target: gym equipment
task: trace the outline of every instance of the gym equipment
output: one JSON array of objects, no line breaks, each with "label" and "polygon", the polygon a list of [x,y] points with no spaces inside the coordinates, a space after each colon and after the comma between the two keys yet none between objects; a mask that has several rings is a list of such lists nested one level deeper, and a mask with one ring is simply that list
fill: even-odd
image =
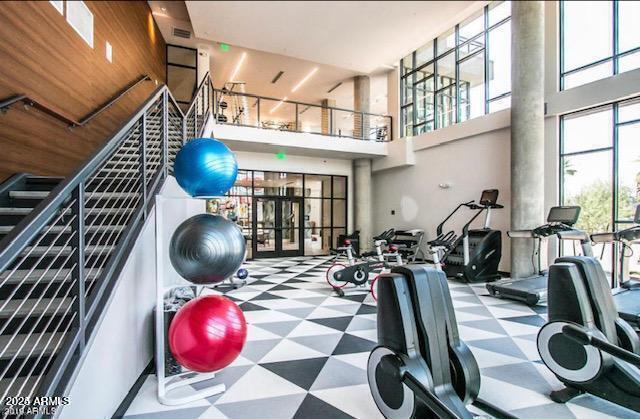
[{"label": "gym equipment", "polygon": [[423,265],[408,265],[392,268],[390,273],[382,275],[378,287],[378,310],[377,315],[378,345],[370,354],[367,367],[368,379],[373,398],[381,413],[388,419],[403,418],[471,418],[475,416],[466,408],[470,403],[497,418],[513,418],[515,417],[478,398],[481,381],[479,369],[472,352],[459,337],[456,320],[445,274],[437,269]]},{"label": "gym equipment", "polygon": [[337,239],[337,243],[344,243],[349,240],[353,253],[356,257],[360,257],[360,248],[359,244],[360,238],[358,229],[350,234],[340,234]]},{"label": "gym equipment", "polygon": [[492,296],[523,302],[532,306],[545,301],[547,297],[547,273],[542,270],[541,249],[543,239],[555,235],[561,240],[580,240],[583,254],[587,256],[592,256],[592,251],[589,236],[584,232],[573,227],[577,223],[581,208],[577,206],[557,206],[551,208],[548,214],[547,223],[531,230],[508,231],[508,236],[512,238],[535,238],[534,253],[537,253],[537,274],[526,278],[507,279],[487,284],[486,287]]},{"label": "gym equipment", "polygon": [[[345,240],[344,246],[338,248],[336,256],[333,260],[334,262],[327,271],[326,275],[326,279],[329,284],[340,297],[344,296],[343,288],[350,283],[356,286],[362,286],[368,283],[372,284],[370,288],[373,294],[375,279],[370,280],[370,273],[378,273],[390,267],[392,263],[403,265],[403,260],[395,245],[390,245],[385,253],[382,249],[387,243],[387,239],[392,237],[393,230],[388,230],[378,236],[374,237],[374,243],[375,251],[371,252],[366,252],[361,260],[356,259],[350,239]],[[339,259],[344,256],[347,260],[347,265],[339,262]]]},{"label": "gym equipment", "polygon": [[235,157],[229,148],[223,142],[210,138],[197,138],[185,143],[176,156],[174,166],[174,173],[177,181],[184,191],[191,196],[200,198],[222,196],[233,186],[237,176],[238,167]]},{"label": "gym equipment", "polygon": [[220,216],[208,214],[198,214],[181,223],[172,235],[169,254],[171,262],[176,271],[185,279],[196,284],[208,284],[221,282],[235,273],[241,265],[244,260],[246,249],[244,236],[236,224]]},{"label": "gym equipment", "polygon": [[241,309],[232,301],[225,297],[217,295],[208,295],[193,299],[180,308],[170,324],[169,331],[169,345],[172,353],[177,361],[183,366],[193,371],[200,372],[212,372],[217,371],[227,366],[236,359],[245,344],[247,333],[247,325]]},{"label": "gym equipment", "polygon": [[583,393],[589,393],[638,412],[640,408],[640,367],[640,339],[628,323],[618,317],[605,272],[596,258],[579,256],[559,258],[549,269],[548,310],[548,322],[540,329],[537,339],[537,345],[542,361],[566,387],[550,394],[551,399],[560,403],[564,403]]},{"label": "gym equipment", "polygon": [[406,230],[393,230],[394,234],[393,238],[388,241],[390,245],[395,245],[402,256],[407,262],[415,263],[419,255],[421,260],[424,260],[424,253],[421,247],[424,236],[424,230],[418,229],[408,229]]},{"label": "gym equipment", "polygon": [[[502,248],[501,232],[490,228],[492,210],[504,208],[497,201],[499,192],[496,188],[482,191],[480,200],[477,205],[474,200],[459,204],[436,228],[436,239],[431,242],[434,246],[439,247],[438,256],[438,263],[442,264],[442,268],[448,277],[459,279],[470,283],[495,281],[500,278],[498,271]],[[468,222],[463,226],[461,234],[457,235],[452,231],[443,234],[445,224],[463,207],[476,211]],[[470,225],[483,213],[485,213],[484,227],[480,229],[470,229]]]},{"label": "gym equipment", "polygon": [[[636,240],[640,239],[640,226],[631,227],[617,232],[591,234],[591,240],[595,243],[611,243],[618,246],[619,261],[617,269],[618,271],[618,279],[617,284],[611,283],[614,289],[613,299],[618,310],[619,316],[630,324],[636,331],[640,333],[640,282],[628,278],[629,269],[628,260],[632,254],[627,254],[631,250],[631,243]],[[634,224],[640,224],[640,205],[637,206],[633,221]]]}]

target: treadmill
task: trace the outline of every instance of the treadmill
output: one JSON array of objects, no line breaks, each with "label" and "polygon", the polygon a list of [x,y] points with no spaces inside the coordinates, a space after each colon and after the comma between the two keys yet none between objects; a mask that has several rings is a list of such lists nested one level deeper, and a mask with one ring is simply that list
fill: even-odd
[{"label": "treadmill", "polygon": [[592,248],[588,234],[573,227],[577,222],[580,212],[580,206],[557,206],[550,209],[547,219],[547,223],[532,230],[524,230],[510,231],[506,234],[512,238],[531,238],[535,240],[534,250],[537,254],[537,274],[527,278],[516,278],[506,279],[487,284],[486,287],[491,296],[523,302],[532,306],[546,301],[547,295],[547,272],[542,270],[541,252],[542,240],[554,235],[561,240],[579,240],[584,256],[592,256]]},{"label": "treadmill", "polygon": [[[613,296],[620,318],[626,321],[640,334],[640,281],[631,279],[628,275],[629,269],[628,262],[631,255],[627,252],[631,249],[631,244],[640,240],[640,226],[636,225],[627,229],[616,232],[602,233],[591,234],[591,240],[595,243],[612,243],[618,245],[619,260],[618,271],[618,278],[617,285],[612,278]],[[635,224],[640,224],[640,205],[637,206],[633,222]]]}]

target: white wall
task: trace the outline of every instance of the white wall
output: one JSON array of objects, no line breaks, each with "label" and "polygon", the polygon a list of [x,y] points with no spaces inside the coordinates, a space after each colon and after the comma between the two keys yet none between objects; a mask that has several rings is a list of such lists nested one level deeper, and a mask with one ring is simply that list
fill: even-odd
[{"label": "white wall", "polygon": [[293,172],[314,174],[335,175],[348,176],[348,227],[349,233],[353,228],[353,182],[352,161],[348,159],[333,159],[329,158],[288,155],[282,160],[278,159],[274,153],[260,153],[240,151],[236,151],[232,148],[237,158],[239,169]]},{"label": "white wall", "polygon": [[[509,228],[510,174],[510,131],[505,128],[421,150],[415,151],[415,165],[407,167],[381,171],[374,173],[374,231],[382,231],[389,228],[421,228],[425,230],[427,240],[434,238],[437,225],[462,201],[478,200],[482,190],[496,188],[500,190],[499,203],[505,205],[505,209],[493,211],[491,227],[505,231]],[[500,266],[500,270],[508,270],[509,250],[508,238],[503,234],[503,260]],[[465,217],[456,217],[450,226],[459,231],[470,211],[464,210]],[[483,219],[478,219],[474,225],[481,228]],[[439,184],[449,184],[449,189],[442,189]],[[391,215],[391,210],[395,210],[395,215]]]},{"label": "white wall", "polygon": [[149,216],[122,272],[97,328],[97,332],[87,346],[88,350],[70,391],[70,404],[63,408],[59,417],[67,419],[110,418],[152,358],[153,344],[152,337],[153,308],[155,303],[155,219],[153,211]]},{"label": "white wall", "polygon": [[[97,326],[97,332],[87,344],[87,349],[79,370],[72,382],[69,394],[71,403],[62,409],[58,417],[66,419],[111,418],[135,382],[153,357],[153,313],[156,297],[156,220],[154,208],[150,213],[132,250]],[[161,194],[166,197],[187,197],[173,177],[169,177],[163,186]],[[204,212],[204,201],[200,201],[202,208],[198,210],[190,209],[190,213]]]}]

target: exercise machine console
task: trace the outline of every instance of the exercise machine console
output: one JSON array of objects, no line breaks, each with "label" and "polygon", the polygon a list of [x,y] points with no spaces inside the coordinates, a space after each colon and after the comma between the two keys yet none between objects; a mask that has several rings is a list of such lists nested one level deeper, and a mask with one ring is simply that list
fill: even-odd
[{"label": "exercise machine console", "polygon": [[534,305],[546,301],[547,295],[547,273],[542,270],[541,253],[542,240],[554,235],[561,240],[575,240],[580,241],[584,255],[592,257],[592,250],[588,234],[573,227],[577,222],[580,214],[580,206],[557,206],[551,208],[548,214],[547,223],[531,230],[508,231],[508,236],[512,238],[531,238],[535,240],[534,251],[537,255],[536,269],[537,273],[531,277],[507,279],[485,285],[492,296],[523,302],[529,305]]}]

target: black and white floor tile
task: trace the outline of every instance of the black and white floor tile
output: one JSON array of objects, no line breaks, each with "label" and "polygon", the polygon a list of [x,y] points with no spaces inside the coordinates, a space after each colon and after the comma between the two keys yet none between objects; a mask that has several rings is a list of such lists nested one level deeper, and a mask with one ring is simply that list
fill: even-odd
[{"label": "black and white floor tile", "polygon": [[[225,383],[227,390],[222,394],[182,406],[166,406],[158,403],[155,375],[149,375],[126,413],[126,419],[267,418],[381,418],[372,399],[367,382],[366,367],[369,352],[376,344],[376,304],[365,288],[348,289],[345,297],[337,298],[325,281],[325,273],[330,263],[327,257],[298,257],[294,258],[249,261],[246,266],[250,273],[248,286],[227,293],[243,309],[248,325],[248,340],[240,357],[208,383],[200,384]],[[461,336],[471,348],[481,368],[482,376],[481,397],[511,412],[519,418],[639,418],[637,414],[591,396],[582,396],[565,405],[553,403],[547,393],[562,386],[540,361],[535,342],[538,329],[545,321],[545,307],[533,309],[523,305],[490,297],[482,284],[471,286],[455,282],[449,282]]]}]

